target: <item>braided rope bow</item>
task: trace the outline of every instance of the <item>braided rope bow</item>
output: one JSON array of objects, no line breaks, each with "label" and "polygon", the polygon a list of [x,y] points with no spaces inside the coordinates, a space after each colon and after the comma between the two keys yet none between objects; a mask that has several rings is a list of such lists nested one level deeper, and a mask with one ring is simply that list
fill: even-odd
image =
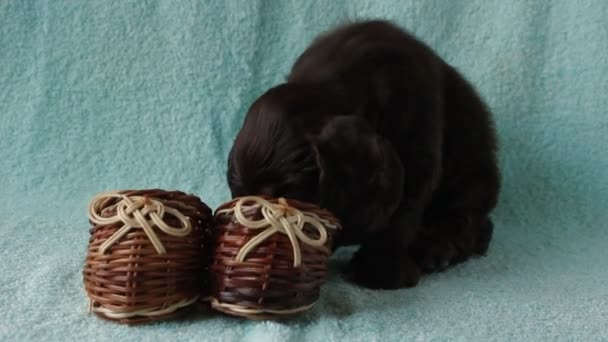
[{"label": "braided rope bow", "polygon": [[[272,203],[262,198],[254,196],[246,196],[238,199],[233,208],[219,210],[217,214],[233,214],[238,223],[250,229],[266,229],[254,237],[250,240],[241,248],[236,257],[236,261],[242,262],[251,251],[272,235],[276,233],[281,233],[287,235],[292,245],[294,260],[294,267],[299,267],[301,264],[301,252],[298,240],[312,247],[317,248],[323,247],[327,241],[328,235],[326,228],[338,229],[339,226],[310,212],[303,212],[293,207],[289,206],[287,202],[284,198],[280,198],[278,204]],[[263,217],[261,220],[251,220],[245,217],[243,212],[250,210],[259,208]],[[308,237],[302,229],[308,224],[316,229],[319,234],[319,238],[315,239]],[[245,203],[253,203],[249,205],[245,205]]]},{"label": "braided rope bow", "polygon": [[[137,228],[142,228],[156,250],[158,254],[165,254],[166,250],[158,237],[154,231],[153,227],[155,226],[169,235],[179,237],[183,237],[187,235],[191,232],[192,227],[189,219],[178,210],[165,205],[159,201],[145,196],[128,196],[124,194],[113,192],[106,192],[98,195],[93,198],[89,205],[89,218],[93,223],[101,225],[109,225],[117,223],[123,223],[123,226],[99,247],[102,254],[105,254],[110,247],[119,240],[132,229]],[[163,219],[166,213],[170,214],[177,218],[182,224],[181,228],[170,227]],[[108,217],[102,215],[106,212],[116,208],[116,215]],[[122,200],[111,206],[106,206],[108,202],[114,198],[119,198]]]}]

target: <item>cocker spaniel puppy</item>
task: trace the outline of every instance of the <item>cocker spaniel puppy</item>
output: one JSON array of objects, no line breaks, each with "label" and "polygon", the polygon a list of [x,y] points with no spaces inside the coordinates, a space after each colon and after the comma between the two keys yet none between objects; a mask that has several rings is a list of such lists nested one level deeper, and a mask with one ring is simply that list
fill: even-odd
[{"label": "cocker spaniel puppy", "polygon": [[470,83],[422,42],[390,22],[375,20],[346,24],[318,37],[297,59],[286,81],[262,94],[249,109],[228,157],[228,182],[233,196],[254,195],[282,196],[316,203],[334,212],[342,221],[344,228],[339,241],[340,245],[360,244],[352,260],[354,281],[369,288],[394,288],[415,286],[423,273],[442,270],[476,255],[485,254],[492,236],[493,225],[489,215],[496,205],[500,187],[500,176],[496,158],[497,144],[491,113]]}]

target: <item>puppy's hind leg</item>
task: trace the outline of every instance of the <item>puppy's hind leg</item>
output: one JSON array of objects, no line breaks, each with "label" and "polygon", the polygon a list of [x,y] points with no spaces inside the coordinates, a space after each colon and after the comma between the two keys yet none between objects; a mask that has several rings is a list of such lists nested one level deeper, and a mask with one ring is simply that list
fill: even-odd
[{"label": "puppy's hind leg", "polygon": [[411,256],[419,267],[425,272],[440,271],[450,266],[467,260],[474,255],[483,255],[487,252],[493,232],[493,224],[489,216],[496,203],[498,191],[498,186],[494,176],[482,180],[476,179],[464,186],[440,193],[426,211],[424,216],[422,228],[410,246],[409,251]]},{"label": "puppy's hind leg", "polygon": [[492,236],[493,226],[491,219],[486,216],[480,216],[473,213],[462,213],[442,214],[427,223],[424,229],[412,243],[409,247],[410,255],[423,272],[427,273],[444,270],[451,266],[465,261],[475,255],[484,255],[488,248]]}]

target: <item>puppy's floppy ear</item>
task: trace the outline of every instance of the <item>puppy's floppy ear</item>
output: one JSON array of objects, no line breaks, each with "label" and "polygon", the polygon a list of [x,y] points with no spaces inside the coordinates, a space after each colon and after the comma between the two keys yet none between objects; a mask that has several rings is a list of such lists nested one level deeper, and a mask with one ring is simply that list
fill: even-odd
[{"label": "puppy's floppy ear", "polygon": [[320,204],[336,213],[352,229],[369,232],[383,229],[401,201],[403,182],[403,168],[399,156],[389,142],[374,132],[363,118],[352,116],[337,116],[326,123],[318,136],[312,139],[313,150],[320,170]]}]

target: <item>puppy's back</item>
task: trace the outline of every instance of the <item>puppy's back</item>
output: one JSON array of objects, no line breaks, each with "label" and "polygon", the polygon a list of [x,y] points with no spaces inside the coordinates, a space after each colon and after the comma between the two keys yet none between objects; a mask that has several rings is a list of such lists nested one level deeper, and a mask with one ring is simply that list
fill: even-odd
[{"label": "puppy's back", "polygon": [[425,44],[403,29],[390,22],[382,20],[372,20],[345,24],[337,27],[317,37],[303,53],[296,60],[288,77],[288,82],[297,83],[326,83],[339,81],[347,75],[363,68],[366,61],[381,58],[385,59],[393,57],[402,59],[437,61],[438,59],[434,52]]}]

